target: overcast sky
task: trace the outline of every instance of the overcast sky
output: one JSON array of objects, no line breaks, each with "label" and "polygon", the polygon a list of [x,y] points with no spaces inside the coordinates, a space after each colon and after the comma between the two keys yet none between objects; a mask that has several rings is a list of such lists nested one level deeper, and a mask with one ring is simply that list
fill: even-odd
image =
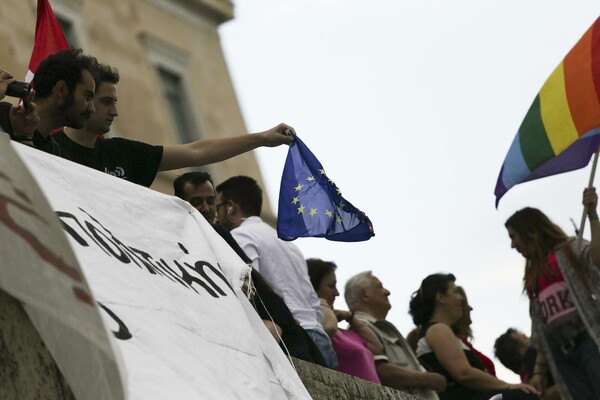
[{"label": "overcast sky", "polygon": [[[339,292],[350,275],[371,269],[391,292],[392,309],[387,317],[405,334],[414,327],[407,312],[409,297],[428,273],[453,272],[466,291],[474,310],[472,314],[476,348],[492,357],[494,339],[511,326],[530,333],[527,299],[521,294],[524,259],[512,249],[503,223],[515,211],[526,206],[538,207],[570,234],[574,232],[570,217],[579,224],[582,215],[581,196],[591,168],[523,184],[509,191],[495,210],[493,193],[499,170],[520,123],[544,81],[600,14],[599,0],[408,1],[307,0],[236,0],[236,18],[221,28],[224,49],[249,131],[263,130],[281,121],[292,125],[342,191],[345,198],[371,217],[376,235],[371,241],[353,244],[330,242],[324,239],[299,239],[295,241],[306,255],[336,262]],[[276,207],[286,148],[259,150],[258,156],[272,206]],[[500,377],[515,383],[519,378],[496,362]],[[346,307],[340,296],[335,306]]]}]

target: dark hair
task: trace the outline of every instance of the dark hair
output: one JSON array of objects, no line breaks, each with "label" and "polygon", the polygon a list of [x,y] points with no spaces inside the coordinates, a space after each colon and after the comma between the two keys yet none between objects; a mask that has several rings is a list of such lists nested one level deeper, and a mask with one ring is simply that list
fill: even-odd
[{"label": "dark hair", "polygon": [[523,243],[531,247],[533,253],[527,258],[524,276],[524,289],[530,296],[534,291],[541,276],[548,271],[547,256],[560,245],[567,243],[568,236],[560,227],[555,224],[542,212],[536,208],[527,207],[516,212],[505,222],[505,227],[514,230],[520,237]]},{"label": "dark hair", "polygon": [[239,205],[241,212],[247,216],[260,216],[262,207],[262,191],[255,180],[253,178],[246,176],[234,176],[219,184],[216,188],[216,192],[222,194],[221,201],[224,202],[231,200]]},{"label": "dark hair", "polygon": [[512,335],[513,333],[517,333],[517,329],[509,328],[506,332],[496,339],[494,346],[494,353],[495,355],[505,367],[517,374],[520,374],[524,362],[523,355],[519,352],[521,345]]},{"label": "dark hair", "polygon": [[82,71],[87,70],[91,73],[95,80],[97,79],[98,63],[96,58],[88,55],[83,54],[81,49],[68,49],[54,53],[47,57],[39,64],[32,81],[32,85],[36,92],[36,98],[41,99],[49,97],[56,83],[64,80],[71,96],[74,92],[77,84],[82,82]]},{"label": "dark hair", "polygon": [[422,282],[420,288],[412,294],[410,302],[410,313],[416,326],[419,326],[429,321],[433,315],[436,299],[436,295],[439,293],[447,293],[449,282],[455,282],[456,278],[453,274],[443,274],[439,273],[427,276]]},{"label": "dark hair", "polygon": [[97,74],[95,77],[96,89],[97,91],[100,84],[106,82],[116,85],[119,81],[120,77],[119,73],[117,69],[105,64],[98,64],[97,69]]},{"label": "dark hair", "polygon": [[321,260],[321,259],[312,258],[306,260],[308,271],[309,277],[315,291],[319,289],[321,282],[325,276],[337,269],[336,263]]},{"label": "dark hair", "polygon": [[182,175],[176,178],[173,183],[174,195],[184,200],[184,188],[187,183],[191,183],[194,187],[198,187],[208,181],[214,188],[214,184],[211,177],[210,173],[199,171],[194,172],[189,172]]}]

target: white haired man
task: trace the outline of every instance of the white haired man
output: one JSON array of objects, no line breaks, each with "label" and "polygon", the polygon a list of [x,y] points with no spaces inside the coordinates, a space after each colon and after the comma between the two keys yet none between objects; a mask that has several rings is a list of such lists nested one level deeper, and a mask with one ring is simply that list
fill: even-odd
[{"label": "white haired man", "polygon": [[376,361],[376,369],[382,384],[414,395],[429,400],[434,400],[438,399],[436,392],[443,392],[446,387],[446,379],[440,374],[427,372],[419,362],[406,340],[393,324],[385,319],[391,306],[388,298],[391,292],[384,288],[380,280],[372,274],[370,270],[351,277],[346,283],[344,296],[349,309],[353,314],[357,318],[373,331],[383,345],[383,354],[388,358]]}]

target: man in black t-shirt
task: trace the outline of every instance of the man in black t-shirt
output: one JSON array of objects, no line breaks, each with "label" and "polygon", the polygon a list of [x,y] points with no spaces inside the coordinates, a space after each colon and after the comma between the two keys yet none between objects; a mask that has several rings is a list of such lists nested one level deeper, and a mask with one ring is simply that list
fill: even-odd
[{"label": "man in black t-shirt", "polygon": [[[108,66],[100,66],[95,58],[82,54],[81,50],[70,49],[57,52],[49,56],[40,63],[32,82],[35,92],[35,100],[28,114],[23,113],[23,108],[0,102],[0,126],[15,139],[19,137],[31,140],[36,148],[71,160],[106,173],[146,186],[150,186],[157,172],[187,167],[200,166],[225,160],[261,146],[272,147],[290,143],[293,139],[289,132],[291,127],[281,124],[267,131],[249,135],[198,141],[182,145],[155,146],[122,138],[99,139],[98,135],[108,133],[112,123],[118,114],[116,84],[119,79],[117,71]],[[51,132],[65,126],[71,128],[50,136]]]},{"label": "man in black t-shirt", "polygon": [[106,65],[99,65],[96,80],[96,91],[94,99],[95,111],[81,128],[66,130],[53,135],[53,139],[65,150],[71,160],[106,173],[146,186],[150,186],[157,172],[190,167],[195,167],[222,161],[262,146],[272,147],[290,143],[293,139],[289,132],[292,128],[283,123],[264,132],[242,135],[235,137],[201,140],[186,144],[177,145],[155,146],[123,138],[101,139],[99,135],[108,133],[114,120],[118,116],[117,103],[117,84],[119,80],[118,71]]}]

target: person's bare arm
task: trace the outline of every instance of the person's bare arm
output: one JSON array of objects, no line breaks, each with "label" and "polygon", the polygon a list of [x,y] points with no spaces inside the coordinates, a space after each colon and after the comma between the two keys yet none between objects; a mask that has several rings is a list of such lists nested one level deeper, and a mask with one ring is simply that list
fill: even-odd
[{"label": "person's bare arm", "polygon": [[425,337],[429,345],[440,363],[456,381],[465,386],[473,389],[482,390],[496,390],[519,389],[527,393],[531,393],[540,394],[535,388],[526,384],[510,384],[498,379],[482,370],[472,367],[469,363],[456,337],[449,326],[440,323],[433,325],[428,329]]},{"label": "person's bare arm", "polygon": [[282,123],[266,131],[252,134],[246,134],[234,137],[200,140],[191,143],[178,145],[170,145],[164,146],[162,159],[159,167],[159,171],[164,171],[189,167],[194,167],[206,165],[226,160],[233,157],[260,147],[275,147],[284,144],[289,144],[293,141],[293,137],[290,133],[294,129],[287,125]]},{"label": "person's bare arm", "polygon": [[338,321],[347,320],[350,326],[350,329],[357,333],[364,338],[367,342],[367,346],[370,351],[375,355],[382,354],[383,350],[383,345],[374,332],[367,326],[361,321],[357,318],[352,317],[354,314],[349,311],[339,310],[334,310]]},{"label": "person's bare arm", "polygon": [[334,336],[338,329],[337,325],[338,321],[334,312],[325,299],[320,298],[320,303],[323,310],[323,322],[322,320],[323,329],[331,339]]},{"label": "person's bare arm", "polygon": [[416,387],[433,390],[440,393],[446,389],[446,381],[445,377],[439,374],[435,373],[416,371],[411,370],[390,362],[384,361],[376,361],[376,367],[377,373],[383,385],[398,389],[402,389],[412,387]]},{"label": "person's bare arm", "polygon": [[545,355],[542,351],[538,351],[536,357],[534,368],[530,377],[528,383],[533,386],[538,390],[543,393],[545,392],[547,387],[548,381],[548,374],[549,374],[547,361]]},{"label": "person's bare arm", "polygon": [[560,394],[556,385],[555,385],[548,387],[542,394],[541,399],[546,400],[561,400],[561,398]]}]

